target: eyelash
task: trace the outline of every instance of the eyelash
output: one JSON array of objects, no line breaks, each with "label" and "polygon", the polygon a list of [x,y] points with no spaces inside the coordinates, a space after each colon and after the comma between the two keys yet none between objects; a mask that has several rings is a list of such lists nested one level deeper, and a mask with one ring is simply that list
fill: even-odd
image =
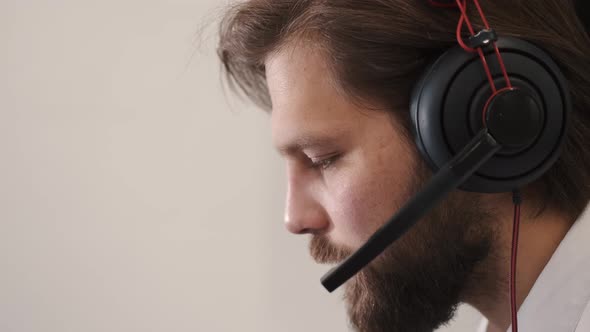
[{"label": "eyelash", "polygon": [[334,163],[339,156],[340,155],[335,155],[330,157],[316,161],[311,161],[310,166],[313,169],[326,170],[332,167],[333,167]]}]

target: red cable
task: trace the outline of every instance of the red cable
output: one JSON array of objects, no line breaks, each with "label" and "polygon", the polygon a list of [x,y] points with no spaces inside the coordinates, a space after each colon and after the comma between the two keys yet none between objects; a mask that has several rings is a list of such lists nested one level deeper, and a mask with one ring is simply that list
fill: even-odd
[{"label": "red cable", "polygon": [[497,91],[490,69],[482,49],[478,48],[477,50],[482,62],[484,66],[484,69],[486,73],[493,94],[495,94]]},{"label": "red cable", "polygon": [[[476,34],[467,14],[467,0],[463,0],[463,4],[460,0],[456,0],[456,5],[461,11],[461,17],[459,21],[456,33],[457,35],[457,40],[460,46],[465,50],[472,53],[474,50],[466,45],[461,37],[461,29],[464,23],[467,23],[468,29],[472,36]],[[501,70],[508,88],[513,88],[507,72],[503,59],[495,42],[494,41],[493,45]],[[488,65],[484,54],[479,47],[478,52],[481,60],[493,93],[497,91]],[[486,29],[490,28],[486,17],[480,5],[478,0],[473,0],[474,4],[475,4]]]},{"label": "red cable", "polygon": [[490,29],[488,22],[482,10],[478,0],[474,0],[474,2],[481,17],[483,22],[486,29]]},{"label": "red cable", "polygon": [[465,16],[461,15],[458,25],[457,24],[456,35],[457,41],[462,48],[466,51],[471,53],[475,52],[475,49],[469,47],[465,44],[461,35],[462,29],[462,27],[464,23],[464,17]]},{"label": "red cable", "polygon": [[[516,277],[517,257],[520,215],[521,196],[519,190],[513,192],[514,213],[511,258],[509,282],[509,287],[511,310],[511,314],[512,332],[518,332],[516,293]],[[476,48],[481,60],[493,93],[486,103],[483,110],[482,117],[485,127],[485,120],[487,109],[491,100],[499,94],[504,91],[513,89],[502,57],[498,48],[495,42],[493,42],[495,53],[507,86],[499,90],[497,90],[482,48]],[[456,0],[456,5],[460,9],[461,13],[456,32],[457,43],[467,52],[474,53],[474,49],[465,44],[461,34],[463,25],[466,23],[472,37],[476,34],[467,14],[467,0]],[[481,7],[478,0],[473,0],[481,17],[483,23],[486,29],[490,29],[489,24]],[[429,4],[439,7],[454,7],[455,5],[449,4],[438,3],[434,0],[429,0]]]},{"label": "red cable", "polygon": [[[503,59],[495,42],[493,44],[495,50],[496,56],[498,60],[507,85],[507,87],[512,88],[512,86],[509,78],[504,64]],[[483,22],[486,29],[490,29],[490,27],[485,15],[479,3],[479,0],[474,0],[474,2],[481,17]]]},{"label": "red cable", "polygon": [[508,88],[512,89],[511,81],[510,81],[503,59],[495,42],[493,44],[495,50],[496,56],[499,62],[500,67],[503,74]]},{"label": "red cable", "polygon": [[[466,11],[467,7],[467,0],[463,0],[463,4],[461,4],[461,0],[456,0],[457,5],[461,11],[462,15],[459,22],[459,26],[457,30],[457,40],[459,44],[464,49],[473,53],[473,49],[464,44],[460,33],[463,22],[465,22],[472,36],[476,34],[475,33],[473,27],[469,19]],[[482,49],[478,47],[477,51],[479,55],[481,60],[493,93],[496,93],[497,90],[495,85],[493,79],[490,69]]]},{"label": "red cable", "polygon": [[466,11],[467,7],[467,0],[463,0],[463,4],[461,4],[461,0],[456,0],[457,6],[460,10],[463,18],[464,20],[467,24],[469,31],[472,34],[470,35],[475,35],[475,33],[468,16]]},{"label": "red cable", "polygon": [[[512,89],[512,86],[509,78],[504,64],[503,59],[495,42],[493,44],[495,50],[496,56],[498,60],[503,74],[508,87]],[[490,29],[490,27],[485,15],[482,10],[478,0],[474,0],[475,4],[486,29]]]},{"label": "red cable", "polygon": [[506,87],[499,90],[498,90],[490,96],[486,102],[482,111],[482,117],[483,125],[485,128],[486,124],[486,117],[488,109],[490,103],[496,96],[505,91],[511,90],[513,88],[511,87]]},{"label": "red cable", "polygon": [[510,294],[511,310],[512,332],[518,332],[517,312],[516,295],[516,272],[517,260],[518,238],[519,234],[520,214],[520,209],[521,199],[519,191],[514,191],[513,195],[514,209],[513,231],[512,242],[511,264],[510,277]]}]

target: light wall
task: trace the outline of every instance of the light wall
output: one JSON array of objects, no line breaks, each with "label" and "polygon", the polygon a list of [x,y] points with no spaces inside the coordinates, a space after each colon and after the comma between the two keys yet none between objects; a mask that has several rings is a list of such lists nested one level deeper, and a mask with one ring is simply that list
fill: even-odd
[{"label": "light wall", "polygon": [[[216,27],[214,23],[225,3],[211,0],[105,0],[101,1],[57,0],[0,0],[0,332],[245,331],[257,332],[346,331],[348,326],[339,294],[331,295],[322,290],[318,279],[328,268],[313,264],[306,253],[307,239],[288,235],[282,224],[284,185],[282,163],[271,148],[268,116],[221,90],[219,65],[214,52]],[[476,313],[464,307],[456,324],[444,331],[473,331]]]}]

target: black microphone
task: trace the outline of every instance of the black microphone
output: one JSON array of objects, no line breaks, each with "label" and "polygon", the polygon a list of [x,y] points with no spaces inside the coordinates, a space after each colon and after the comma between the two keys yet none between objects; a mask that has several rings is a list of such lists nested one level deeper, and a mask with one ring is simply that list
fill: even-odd
[{"label": "black microphone", "polygon": [[462,184],[502,147],[489,133],[487,128],[484,128],[451,160],[438,171],[429,181],[421,191],[411,198],[409,202],[400,209],[389,221],[373,234],[365,244],[344,261],[324,275],[321,280],[323,286],[331,293],[367,265],[390,245],[404,234],[423,216],[448,193]]}]

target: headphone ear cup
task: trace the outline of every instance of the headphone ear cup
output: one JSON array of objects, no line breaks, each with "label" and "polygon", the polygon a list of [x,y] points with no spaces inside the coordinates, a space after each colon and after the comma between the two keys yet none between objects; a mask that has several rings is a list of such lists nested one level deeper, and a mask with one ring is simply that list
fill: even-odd
[{"label": "headphone ear cup", "polygon": [[[534,99],[542,110],[542,129],[533,143],[527,146],[518,148],[504,148],[497,153],[461,186],[463,190],[488,193],[512,191],[537,179],[549,169],[557,159],[565,136],[568,116],[571,106],[569,91],[565,78],[558,67],[548,54],[532,44],[523,40],[508,37],[498,38],[496,44],[499,49],[513,87],[521,90]],[[482,114],[487,101],[493,94],[477,53],[468,53],[457,45],[443,54],[426,70],[415,86],[411,98],[410,110],[416,144],[423,157],[435,172],[444,165],[473,138],[478,131],[483,128]],[[499,63],[492,49],[486,52],[486,59],[498,90],[506,86]]]}]

